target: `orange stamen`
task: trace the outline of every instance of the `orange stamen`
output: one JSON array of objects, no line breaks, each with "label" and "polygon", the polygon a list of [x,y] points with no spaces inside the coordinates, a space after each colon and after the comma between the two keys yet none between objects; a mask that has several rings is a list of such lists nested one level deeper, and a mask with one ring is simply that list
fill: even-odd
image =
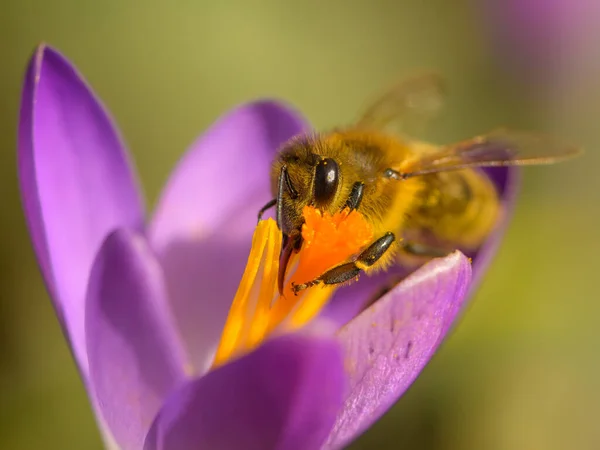
[{"label": "orange stamen", "polygon": [[294,294],[292,286],[312,281],[329,269],[347,261],[372,241],[373,231],[371,226],[359,212],[347,210],[331,215],[311,207],[305,207],[303,211],[305,222],[302,228],[303,244],[299,252],[290,259],[283,295],[279,295],[277,288],[277,277],[281,244],[281,234],[272,218],[261,221],[255,230],[248,262],[232,304],[212,366],[218,366],[237,356],[252,350],[272,333],[293,331],[305,325],[321,311],[334,291],[336,286],[317,285]]}]

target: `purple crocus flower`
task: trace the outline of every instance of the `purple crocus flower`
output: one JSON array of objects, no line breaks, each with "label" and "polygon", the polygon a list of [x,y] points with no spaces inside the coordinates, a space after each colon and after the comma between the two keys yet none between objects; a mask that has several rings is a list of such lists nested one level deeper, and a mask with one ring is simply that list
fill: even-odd
[{"label": "purple crocus flower", "polygon": [[[368,293],[379,283],[376,276],[339,291],[314,326],[266,340],[256,350],[211,370],[212,359],[249,251],[257,211],[269,196],[269,165],[277,148],[286,140],[308,129],[306,122],[288,106],[270,100],[245,104],[223,117],[195,142],[175,169],[152,216],[147,220],[137,182],[125,147],[110,117],[75,68],[54,49],[41,45],[31,60],[23,90],[19,131],[19,171],[22,199],[32,241],[46,285],[90,398],[107,447],[126,449],[334,449],[343,447],[372,424],[405,392],[439,346],[464,302],[473,276],[479,279],[495,249],[506,218],[479,254],[473,255],[473,265],[459,252],[424,265],[368,309],[360,312]],[[515,193],[513,171],[498,169],[491,172],[508,210]],[[317,324],[344,326],[332,334]]]},{"label": "purple crocus flower", "polygon": [[600,3],[595,0],[485,0],[476,4],[481,13],[483,34],[488,36],[503,68],[523,76],[531,81],[554,85],[586,77],[590,71],[589,78],[595,82],[599,68],[598,63],[598,47],[600,15]]}]

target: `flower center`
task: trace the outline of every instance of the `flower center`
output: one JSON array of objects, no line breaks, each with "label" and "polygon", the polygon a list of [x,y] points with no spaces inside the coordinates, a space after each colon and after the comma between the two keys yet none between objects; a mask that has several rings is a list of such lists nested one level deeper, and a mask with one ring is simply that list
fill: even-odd
[{"label": "flower center", "polygon": [[232,358],[252,350],[272,334],[293,331],[305,325],[321,311],[337,286],[318,284],[295,294],[291,286],[312,281],[329,269],[348,260],[373,240],[373,229],[361,213],[347,209],[332,215],[308,206],[303,211],[305,222],[302,227],[303,244],[299,252],[293,255],[289,262],[283,294],[278,294],[277,279],[281,246],[281,234],[274,220],[270,219],[260,221],[254,233],[248,262],[232,304],[212,367],[219,366]]}]

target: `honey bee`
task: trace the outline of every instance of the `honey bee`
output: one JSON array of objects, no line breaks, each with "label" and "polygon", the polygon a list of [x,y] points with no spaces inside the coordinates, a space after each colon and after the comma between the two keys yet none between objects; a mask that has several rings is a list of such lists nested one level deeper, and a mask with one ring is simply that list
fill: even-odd
[{"label": "honey bee", "polygon": [[[443,102],[444,92],[443,81],[437,75],[429,74],[406,80],[394,86],[372,104],[355,124],[323,133],[295,137],[283,145],[273,164],[271,175],[273,198],[259,211],[259,219],[266,210],[274,206],[277,224],[282,233],[282,246],[278,285],[282,293],[288,263],[292,254],[302,248],[303,208],[308,205],[332,214],[346,208],[359,211],[373,227],[375,240],[349,261],[343,261],[313,280],[293,286],[294,292],[319,284],[333,285],[350,281],[363,272],[386,268],[395,261],[405,265],[420,264],[431,258],[445,255],[457,249],[467,253],[477,249],[491,232],[501,212],[499,195],[493,181],[481,168],[500,166],[552,164],[581,154],[579,149],[561,143],[550,137],[517,131],[499,130],[450,145],[436,145],[414,139],[406,135],[406,127],[412,123],[421,123],[435,115]],[[398,124],[405,127],[399,132],[391,132],[390,127]]]}]

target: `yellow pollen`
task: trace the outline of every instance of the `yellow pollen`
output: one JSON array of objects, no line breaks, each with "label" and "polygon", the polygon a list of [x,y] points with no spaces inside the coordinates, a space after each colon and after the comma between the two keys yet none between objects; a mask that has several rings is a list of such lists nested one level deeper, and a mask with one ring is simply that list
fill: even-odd
[{"label": "yellow pollen", "polygon": [[278,294],[277,279],[282,236],[273,219],[262,220],[256,227],[247,264],[230,309],[213,364],[216,367],[255,348],[272,334],[293,331],[305,325],[319,314],[337,287],[319,284],[294,294],[291,286],[312,281],[330,269],[349,260],[373,240],[373,228],[360,213],[346,209],[332,215],[307,206],[303,211],[305,222],[302,228],[303,243],[299,252],[291,257],[287,269],[283,295]]}]

